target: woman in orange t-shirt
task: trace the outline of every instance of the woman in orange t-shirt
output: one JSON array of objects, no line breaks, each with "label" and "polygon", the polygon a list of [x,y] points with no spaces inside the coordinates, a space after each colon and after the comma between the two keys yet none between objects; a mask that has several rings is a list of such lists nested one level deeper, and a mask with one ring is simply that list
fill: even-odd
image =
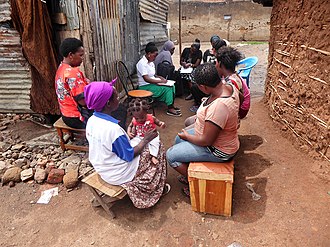
[{"label": "woman in orange t-shirt", "polygon": [[[167,152],[167,159],[171,167],[181,174],[179,178],[179,182],[187,183],[187,172],[189,163],[195,161],[221,162],[225,162],[233,158],[239,149],[239,142],[237,130],[238,121],[239,99],[239,93],[237,89],[230,84],[223,84],[214,65],[209,63],[205,63],[197,67],[193,74],[196,83],[201,91],[210,96],[202,102],[201,106],[197,109],[197,117],[194,128],[187,130],[183,129],[176,138],[175,143]],[[189,188],[185,187],[183,191],[186,195],[189,195]]]},{"label": "woman in orange t-shirt", "polygon": [[[62,116],[64,123],[70,127],[80,129],[86,127],[87,118],[92,114],[88,112],[84,98],[84,87],[90,82],[84,75],[82,71],[79,68],[83,60],[84,51],[82,42],[75,38],[67,38],[60,44],[60,54],[64,57],[56,73],[55,82],[55,87]],[[82,114],[83,112],[87,114]]]}]

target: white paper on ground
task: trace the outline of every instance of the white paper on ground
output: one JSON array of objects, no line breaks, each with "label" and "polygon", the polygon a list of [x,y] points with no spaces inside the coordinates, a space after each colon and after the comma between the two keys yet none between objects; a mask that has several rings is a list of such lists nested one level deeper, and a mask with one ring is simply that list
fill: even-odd
[{"label": "white paper on ground", "polygon": [[57,187],[43,191],[42,192],[40,197],[36,203],[41,204],[48,204],[51,198],[51,197],[59,195],[58,194],[58,187]]}]

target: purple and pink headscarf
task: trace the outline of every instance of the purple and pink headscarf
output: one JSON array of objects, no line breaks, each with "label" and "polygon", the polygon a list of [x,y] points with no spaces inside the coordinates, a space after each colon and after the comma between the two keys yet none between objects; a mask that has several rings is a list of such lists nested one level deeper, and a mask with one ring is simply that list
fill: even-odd
[{"label": "purple and pink headscarf", "polygon": [[87,85],[84,89],[84,95],[86,104],[89,110],[90,109],[94,110],[97,112],[101,112],[104,107],[113,94],[114,89],[113,85],[114,85],[117,79],[116,77],[115,79],[110,82],[99,81],[93,82]]}]

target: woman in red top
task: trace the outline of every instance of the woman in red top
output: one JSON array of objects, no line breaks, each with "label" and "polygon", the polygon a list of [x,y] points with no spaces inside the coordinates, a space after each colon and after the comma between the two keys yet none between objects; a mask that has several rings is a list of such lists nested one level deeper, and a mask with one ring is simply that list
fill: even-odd
[{"label": "woman in red top", "polygon": [[[75,38],[66,38],[60,46],[60,54],[64,57],[56,73],[55,82],[55,87],[62,116],[64,123],[70,127],[75,128],[85,128],[89,114],[86,107],[84,96],[84,87],[90,82],[84,75],[82,71],[79,68],[83,60],[84,51],[82,42]],[[82,113],[80,112],[86,112],[86,115]]]}]

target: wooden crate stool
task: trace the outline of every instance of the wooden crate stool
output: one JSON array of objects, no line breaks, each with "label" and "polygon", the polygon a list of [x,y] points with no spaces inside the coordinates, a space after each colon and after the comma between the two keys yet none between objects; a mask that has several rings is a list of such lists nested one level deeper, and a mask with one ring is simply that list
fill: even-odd
[{"label": "wooden crate stool", "polygon": [[[75,137],[85,138],[85,129],[78,129],[72,128],[68,126],[63,122],[62,117],[55,122],[53,126],[56,128],[60,141],[60,145],[63,151],[70,149],[74,150],[87,151],[88,151],[88,146],[81,146],[67,143]],[[66,137],[65,134],[69,134]]]},{"label": "wooden crate stool", "polygon": [[200,162],[191,162],[188,169],[188,179],[189,183],[191,204],[194,211],[226,216],[231,216],[232,208],[232,186],[234,178],[234,160],[226,163]]},{"label": "wooden crate stool", "polygon": [[[117,201],[122,199],[126,196],[127,192],[126,191],[123,187],[109,184],[104,181],[96,172],[94,172],[83,179],[82,182],[86,183],[93,194],[95,198],[100,204],[104,210],[108,213],[111,218],[116,218],[115,214],[111,209],[111,208],[115,203]],[[105,201],[103,195],[106,195],[110,197],[110,200]]]}]

